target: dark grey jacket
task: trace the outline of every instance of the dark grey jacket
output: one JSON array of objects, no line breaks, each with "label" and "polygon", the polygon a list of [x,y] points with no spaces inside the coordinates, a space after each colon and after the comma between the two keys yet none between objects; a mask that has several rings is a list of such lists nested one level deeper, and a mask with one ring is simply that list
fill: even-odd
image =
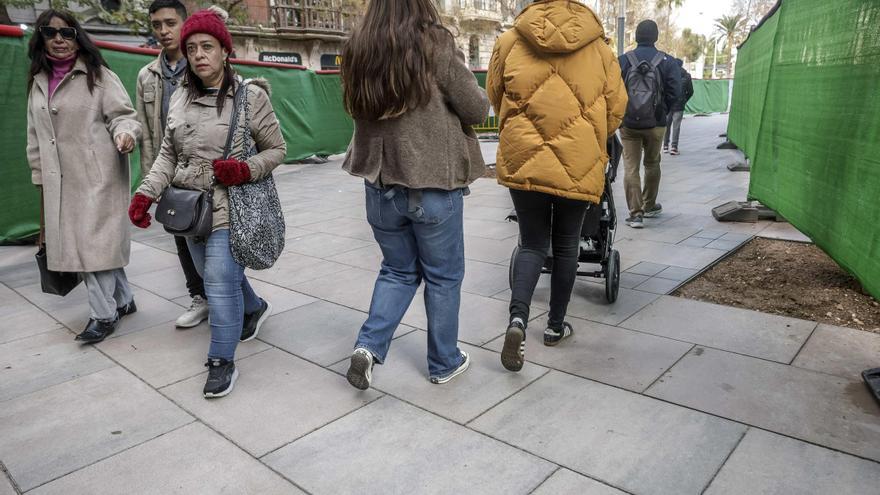
[{"label": "dark grey jacket", "polygon": [[432,97],[426,106],[408,111],[399,117],[376,121],[355,120],[355,131],[342,167],[351,174],[364,178],[368,181],[386,186],[396,185],[416,189],[426,188],[450,190],[464,187],[483,175],[485,167],[479,145],[471,126],[483,122],[487,115],[489,106],[487,95],[479,86],[473,74],[464,63],[464,56],[455,46],[451,37],[443,37],[449,41],[435,49]]}]

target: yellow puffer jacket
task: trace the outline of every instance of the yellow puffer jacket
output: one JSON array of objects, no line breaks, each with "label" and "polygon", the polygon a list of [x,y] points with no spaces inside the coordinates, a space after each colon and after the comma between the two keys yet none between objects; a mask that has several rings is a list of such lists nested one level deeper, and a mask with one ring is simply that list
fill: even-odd
[{"label": "yellow puffer jacket", "polygon": [[608,157],[606,149],[607,137],[619,127],[628,100],[617,60],[607,43],[603,27],[593,11],[580,3],[563,0],[549,0],[532,3],[518,16],[512,29],[504,33],[496,42],[487,77],[487,94],[499,118],[500,136],[496,167],[499,183],[509,188],[542,192],[567,198],[598,203],[604,188],[604,172]]}]

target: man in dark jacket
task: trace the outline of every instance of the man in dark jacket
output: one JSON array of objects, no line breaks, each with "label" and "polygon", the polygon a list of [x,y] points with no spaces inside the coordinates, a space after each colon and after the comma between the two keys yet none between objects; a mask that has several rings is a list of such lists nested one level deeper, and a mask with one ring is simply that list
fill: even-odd
[{"label": "man in dark jacket", "polygon": [[[694,92],[691,74],[685,70],[681,59],[674,59],[680,69],[682,88],[681,98],[673,105],[667,119],[667,126],[664,140],[663,151],[675,155],[679,154],[678,146],[682,119],[687,102],[692,97]],[[670,135],[672,139],[671,148],[670,150]]]},{"label": "man in dark jacket", "polygon": [[[640,22],[636,31],[637,48],[619,57],[620,64],[624,81],[628,81],[629,72],[635,69],[631,60],[633,56],[638,63],[646,62],[653,67],[655,73],[651,77],[659,87],[660,98],[656,105],[653,117],[648,111],[648,118],[637,118],[635,114],[640,108],[635,106],[635,102],[642,101],[629,81],[627,87],[630,102],[620,131],[624,149],[623,153],[625,170],[624,183],[626,197],[630,215],[626,220],[626,224],[633,228],[643,228],[643,217],[654,217],[659,215],[663,207],[656,202],[660,179],[661,148],[666,128],[667,114],[679,98],[681,90],[680,70],[673,58],[657,50],[655,44],[659,36],[658,25],[650,19]],[[641,183],[640,170],[643,152],[644,154],[645,180],[644,189]]]}]

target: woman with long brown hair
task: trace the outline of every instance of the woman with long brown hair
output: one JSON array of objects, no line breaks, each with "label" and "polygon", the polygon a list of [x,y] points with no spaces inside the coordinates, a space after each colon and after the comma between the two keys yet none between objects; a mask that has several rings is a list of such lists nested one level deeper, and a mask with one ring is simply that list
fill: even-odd
[{"label": "woman with long brown hair", "polygon": [[80,273],[88,292],[90,316],[85,328],[75,339],[83,343],[98,343],[113,333],[120,318],[137,311],[123,267],[129,263],[130,237],[125,211],[130,195],[128,156],[141,133],[141,128],[129,97],[118,77],[107,66],[99,50],[73,16],[67,12],[48,9],[37,18],[28,51],[31,62],[29,77],[27,158],[32,171],[32,182],[41,189],[45,223],[44,233],[48,269],[55,271]]},{"label": "woman with long brown hair", "polygon": [[428,370],[431,383],[445,383],[468,368],[470,357],[457,346],[461,282],[464,276],[463,199],[468,185],[483,174],[484,166],[478,143],[470,127],[483,121],[488,111],[488,99],[465,64],[450,32],[443,27],[432,0],[371,0],[364,18],[343,47],[342,74],[345,107],[355,120],[355,133],[343,166],[346,171],[365,180],[367,219],[384,256],[373,292],[370,313],[359,334],[346,378],[359,390],[370,387],[373,364],[384,362],[392,337],[424,278],[428,326]]}]

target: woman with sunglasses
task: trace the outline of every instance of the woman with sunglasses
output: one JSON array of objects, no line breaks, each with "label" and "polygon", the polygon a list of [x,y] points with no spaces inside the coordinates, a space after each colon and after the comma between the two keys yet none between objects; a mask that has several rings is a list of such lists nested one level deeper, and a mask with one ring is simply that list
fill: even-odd
[{"label": "woman with sunglasses", "polygon": [[123,268],[129,263],[130,241],[126,210],[130,196],[128,156],[141,134],[141,128],[129,97],[117,75],[110,71],[97,48],[72,15],[49,8],[38,17],[28,51],[31,62],[29,76],[27,156],[32,173],[32,181],[41,191],[44,212],[47,267],[54,271],[81,273],[88,292],[90,317],[85,328],[75,339],[84,343],[98,343],[114,332],[118,319],[134,312],[136,308]]}]

